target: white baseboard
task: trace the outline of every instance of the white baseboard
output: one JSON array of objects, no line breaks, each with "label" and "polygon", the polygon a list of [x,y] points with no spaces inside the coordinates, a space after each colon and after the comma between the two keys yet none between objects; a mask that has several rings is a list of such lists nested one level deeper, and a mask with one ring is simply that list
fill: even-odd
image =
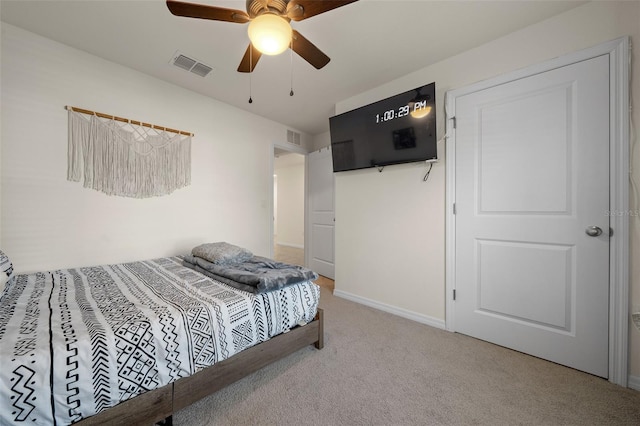
[{"label": "white baseboard", "polygon": [[301,249],[304,249],[304,245],[291,243],[283,242],[276,241],[275,244],[278,245],[290,247]]},{"label": "white baseboard", "polygon": [[640,391],[640,376],[631,376],[631,374],[628,378],[628,385],[627,383],[628,388],[629,388]]},{"label": "white baseboard", "polygon": [[430,326],[441,329],[445,329],[445,321],[443,320],[417,313],[390,305],[379,302],[339,290],[334,290],[333,294],[336,296],[380,310]]}]

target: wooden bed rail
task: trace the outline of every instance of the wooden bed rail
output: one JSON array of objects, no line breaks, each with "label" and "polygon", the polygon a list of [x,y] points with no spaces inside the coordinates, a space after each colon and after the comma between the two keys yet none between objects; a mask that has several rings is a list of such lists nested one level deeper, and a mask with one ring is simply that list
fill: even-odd
[{"label": "wooden bed rail", "polygon": [[313,321],[303,326],[299,326],[243,351],[227,359],[217,363],[191,376],[182,378],[161,388],[144,393],[74,424],[80,426],[109,425],[117,426],[124,425],[132,425],[149,426],[168,418],[167,424],[171,424],[171,417],[173,413],[251,374],[268,365],[312,344],[318,349],[324,348],[324,312],[319,307]]}]

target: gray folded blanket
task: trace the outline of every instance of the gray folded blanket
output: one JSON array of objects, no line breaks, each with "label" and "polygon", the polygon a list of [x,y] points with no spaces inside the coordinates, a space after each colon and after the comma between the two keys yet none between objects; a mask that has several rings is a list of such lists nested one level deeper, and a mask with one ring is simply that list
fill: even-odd
[{"label": "gray folded blanket", "polygon": [[183,257],[183,265],[202,273],[212,278],[244,291],[255,293],[261,293],[280,289],[287,286],[306,281],[318,279],[318,274],[305,267],[283,263],[259,256],[254,256],[245,262],[232,264],[215,264],[197,256],[188,255]]},{"label": "gray folded blanket", "polygon": [[253,253],[247,249],[225,242],[215,242],[202,244],[193,248],[191,254],[215,264],[227,264],[240,263],[248,260],[253,257]]}]

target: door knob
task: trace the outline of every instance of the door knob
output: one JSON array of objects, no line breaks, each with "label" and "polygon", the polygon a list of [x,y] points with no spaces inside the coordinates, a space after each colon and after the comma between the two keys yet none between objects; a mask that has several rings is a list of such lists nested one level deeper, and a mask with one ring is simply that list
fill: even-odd
[{"label": "door knob", "polygon": [[600,227],[596,226],[588,226],[585,231],[586,234],[591,237],[596,237],[602,234],[602,230]]}]

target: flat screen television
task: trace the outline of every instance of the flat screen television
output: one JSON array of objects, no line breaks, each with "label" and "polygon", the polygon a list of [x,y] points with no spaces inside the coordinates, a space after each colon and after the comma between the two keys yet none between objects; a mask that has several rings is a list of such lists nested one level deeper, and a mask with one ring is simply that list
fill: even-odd
[{"label": "flat screen television", "polygon": [[432,83],[330,118],[330,133],[333,162],[333,171],[337,172],[412,162],[437,161],[436,113],[435,102],[435,83]]}]

